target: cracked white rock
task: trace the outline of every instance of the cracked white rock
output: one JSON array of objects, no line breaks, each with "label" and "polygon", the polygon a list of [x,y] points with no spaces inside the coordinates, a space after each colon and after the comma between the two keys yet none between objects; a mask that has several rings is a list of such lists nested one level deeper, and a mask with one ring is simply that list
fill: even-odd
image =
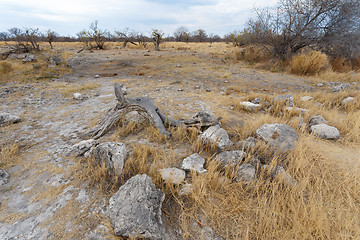
[{"label": "cracked white rock", "polygon": [[20,117],[7,113],[0,113],[0,125],[5,124],[12,123],[16,123],[21,121]]},{"label": "cracked white rock", "polygon": [[205,159],[198,154],[196,153],[194,153],[183,160],[181,168],[185,170],[191,170],[195,171],[199,173],[203,173],[207,171],[208,170],[204,169]]},{"label": "cracked white rock", "polygon": [[82,100],[83,99],[83,95],[80,93],[74,93],[73,98],[76,100]]},{"label": "cracked white rock", "polygon": [[245,101],[244,102],[240,102],[240,105],[246,110],[254,111],[258,109],[260,106],[260,104],[256,104],[251,102]]},{"label": "cracked white rock", "polygon": [[295,145],[298,138],[299,137],[295,130],[291,127],[285,124],[280,124],[274,123],[276,124],[265,124],[259,127],[256,131],[257,136],[274,147],[281,150],[282,151],[291,150],[295,148]]},{"label": "cracked white rock", "polygon": [[218,125],[217,125],[209,127],[202,135],[198,136],[206,142],[213,143],[215,143],[217,147],[221,150],[224,150],[229,147],[233,145],[232,141],[230,140],[228,135],[226,131]]},{"label": "cracked white rock", "polygon": [[77,156],[81,156],[82,155],[88,151],[94,146],[98,143],[95,139],[90,139],[88,140],[84,140],[72,146],[72,148],[71,152]]},{"label": "cracked white rock", "polygon": [[331,140],[335,140],[339,138],[340,138],[340,134],[337,128],[330,126],[324,123],[322,123],[320,124],[311,126],[310,129],[310,133],[314,133],[317,137],[324,139]]}]

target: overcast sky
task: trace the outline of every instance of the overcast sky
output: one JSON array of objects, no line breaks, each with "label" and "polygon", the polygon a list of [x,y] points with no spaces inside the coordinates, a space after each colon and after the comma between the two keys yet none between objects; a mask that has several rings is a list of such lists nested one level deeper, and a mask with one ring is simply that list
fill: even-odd
[{"label": "overcast sky", "polygon": [[111,31],[124,29],[128,27],[148,35],[152,28],[161,29],[166,35],[172,35],[178,26],[185,26],[191,31],[201,28],[206,30],[207,33],[214,33],[221,36],[234,30],[238,30],[243,29],[244,25],[251,15],[253,7],[260,7],[273,6],[278,0],[259,0],[255,1],[243,0],[182,0],[178,1],[156,0],[45,0],[0,0],[0,32],[5,31],[12,27],[28,27],[39,28],[42,32],[50,28],[62,35],[74,35],[83,29],[88,29],[89,25],[95,20],[99,20],[99,28]]}]

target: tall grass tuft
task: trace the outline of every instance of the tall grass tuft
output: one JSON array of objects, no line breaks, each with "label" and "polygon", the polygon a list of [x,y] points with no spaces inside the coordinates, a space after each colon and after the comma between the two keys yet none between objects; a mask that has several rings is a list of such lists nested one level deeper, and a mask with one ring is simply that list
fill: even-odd
[{"label": "tall grass tuft", "polygon": [[329,63],[327,55],[324,54],[318,51],[311,51],[307,53],[302,53],[295,56],[291,59],[289,68],[292,73],[299,75],[314,75],[319,73],[327,68]]}]

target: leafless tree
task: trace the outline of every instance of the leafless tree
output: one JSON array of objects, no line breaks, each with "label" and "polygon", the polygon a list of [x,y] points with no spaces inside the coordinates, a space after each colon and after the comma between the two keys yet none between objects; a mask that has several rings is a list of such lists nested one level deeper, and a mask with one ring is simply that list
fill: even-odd
[{"label": "leafless tree", "polygon": [[345,57],[351,58],[355,53],[359,55],[359,34],[360,22],[359,18],[360,14],[360,2],[357,0],[280,0],[276,9],[268,9],[256,10],[256,18],[248,22],[248,29],[250,32],[250,42],[259,43],[272,46],[274,55],[279,57],[285,59],[296,53],[304,47],[308,47],[323,51],[330,55],[338,56],[339,54]]},{"label": "leafless tree", "polygon": [[194,41],[199,42],[204,42],[206,41],[208,37],[205,30],[200,28],[200,29],[197,30],[192,33],[192,37]]},{"label": "leafless tree", "polygon": [[190,34],[189,30],[185,27],[184,26],[180,26],[179,29],[178,27],[174,33],[175,41],[179,41],[188,43],[190,38]]},{"label": "leafless tree", "polygon": [[130,43],[134,45],[138,45],[135,43],[136,39],[136,35],[137,35],[135,31],[128,28],[126,28],[120,31],[115,31],[115,32],[117,36],[120,40],[121,41],[123,41],[123,46],[120,48],[126,48],[127,44]]},{"label": "leafless tree", "polygon": [[106,37],[108,32],[105,30],[101,30],[98,26],[98,21],[95,21],[91,23],[90,28],[89,30],[83,30],[77,34],[79,41],[83,42],[84,48],[82,49],[86,48],[93,49],[105,49],[105,44],[107,40]]},{"label": "leafless tree", "polygon": [[52,42],[58,37],[58,34],[55,32],[49,29],[45,34],[46,41],[48,42],[51,48],[52,50],[53,48]]}]

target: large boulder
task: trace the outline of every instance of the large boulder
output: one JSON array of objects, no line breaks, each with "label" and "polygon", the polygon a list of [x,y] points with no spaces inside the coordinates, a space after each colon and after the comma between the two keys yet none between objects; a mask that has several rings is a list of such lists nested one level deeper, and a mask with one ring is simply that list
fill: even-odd
[{"label": "large boulder", "polygon": [[208,170],[204,169],[205,159],[198,154],[199,153],[194,153],[183,160],[181,168],[185,170],[191,170],[195,171],[199,173],[203,173],[207,171]]},{"label": "large boulder", "polygon": [[151,239],[164,239],[164,235],[165,229],[161,217],[161,208],[165,195],[161,190],[157,189],[148,175],[144,174],[142,175],[137,175],[128,180],[125,184],[121,186],[117,192],[110,198],[108,212],[111,223],[114,229],[115,235],[132,238],[141,237]]},{"label": "large boulder", "polygon": [[20,117],[7,113],[0,113],[0,125],[14,123],[20,122]]},{"label": "large boulder", "polygon": [[339,138],[340,136],[340,134],[337,128],[330,126],[324,123],[322,123],[320,124],[311,126],[310,129],[310,133],[314,133],[317,137],[324,139],[331,140],[335,140]]},{"label": "large boulder", "polygon": [[222,128],[218,125],[216,125],[208,128],[204,133],[200,135],[200,138],[204,140],[204,141],[212,144],[215,143],[218,148],[223,151],[224,150],[229,147],[233,145],[233,144],[229,137],[227,132]]},{"label": "large boulder", "polygon": [[224,151],[217,155],[217,157],[220,161],[222,166],[225,167],[238,164],[242,162],[244,160],[246,153],[240,150],[236,150],[232,151]]},{"label": "large boulder", "polygon": [[5,184],[8,183],[10,175],[9,177],[9,175],[5,170],[1,169],[0,170],[0,186]]},{"label": "large boulder", "polygon": [[277,149],[283,151],[291,150],[295,148],[295,144],[298,138],[298,135],[295,130],[291,127],[285,124],[280,124],[274,123],[276,124],[265,124],[259,127],[256,131],[257,136]]},{"label": "large boulder", "polygon": [[126,158],[127,154],[125,144],[118,142],[106,142],[98,145],[94,148],[93,153],[94,156],[98,164],[101,165],[105,164],[106,168],[110,171],[109,172],[113,173],[117,175],[121,175]]}]

